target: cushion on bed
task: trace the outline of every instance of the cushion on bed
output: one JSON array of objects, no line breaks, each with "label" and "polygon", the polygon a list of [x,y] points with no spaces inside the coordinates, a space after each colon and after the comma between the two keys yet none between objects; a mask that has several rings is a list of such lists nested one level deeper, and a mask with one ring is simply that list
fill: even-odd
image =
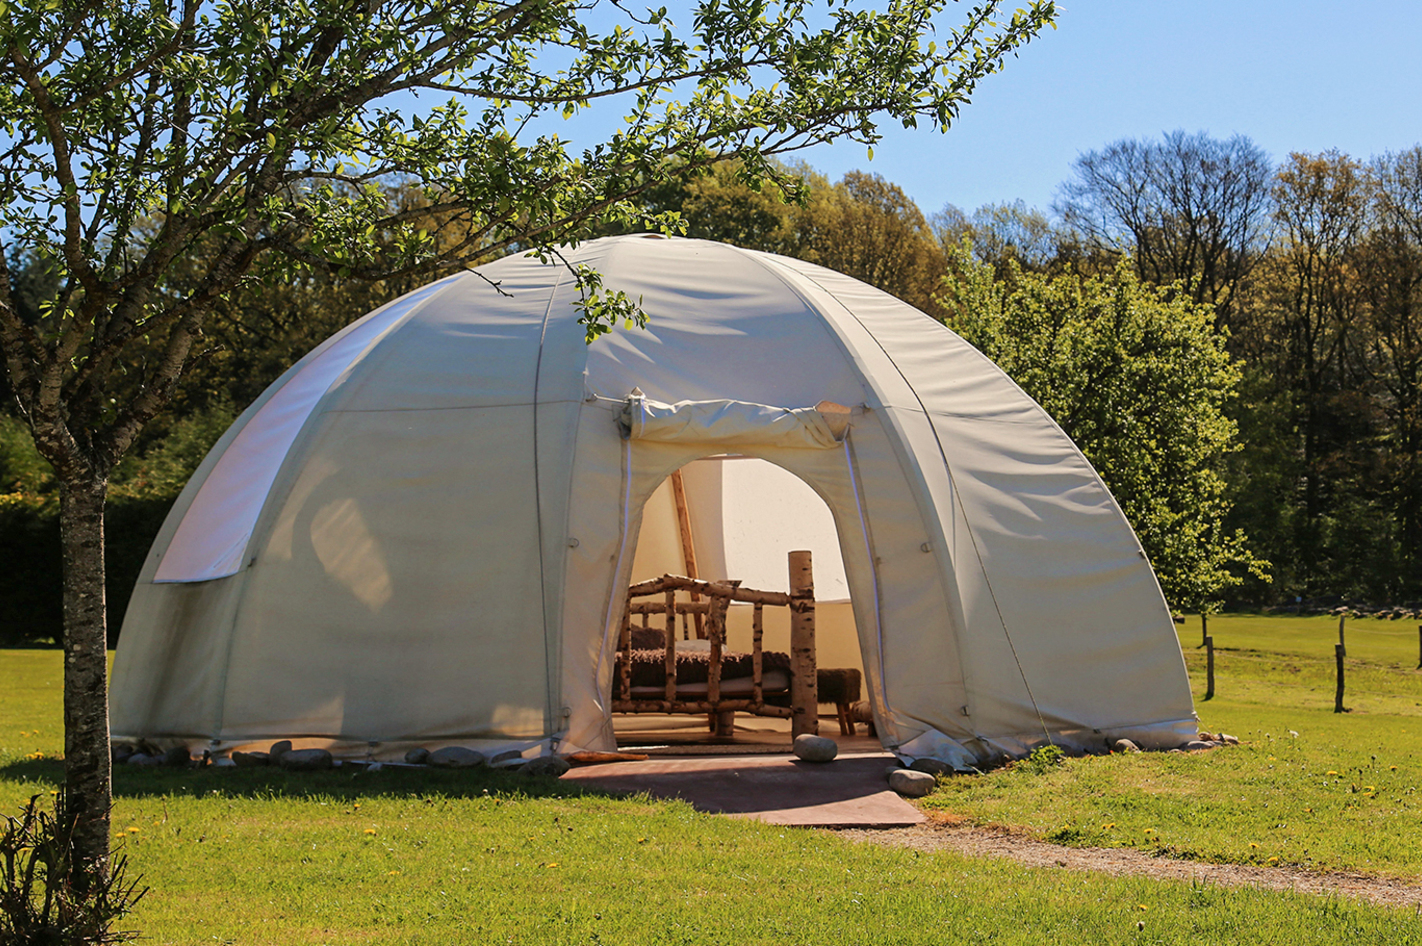
[{"label": "cushion on bed", "polygon": [[645,628],[635,626],[631,627],[631,650],[662,650],[665,646],[665,630],[656,628]]}]

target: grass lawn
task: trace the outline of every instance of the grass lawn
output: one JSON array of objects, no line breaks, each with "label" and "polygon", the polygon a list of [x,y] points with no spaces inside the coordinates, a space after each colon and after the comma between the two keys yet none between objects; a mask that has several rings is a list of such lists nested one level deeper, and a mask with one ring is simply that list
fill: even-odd
[{"label": "grass lawn", "polygon": [[[133,868],[153,887],[130,923],[152,943],[549,943],[568,944],[875,943],[1136,944],[1263,943],[1422,943],[1422,923],[1410,912],[1307,896],[1019,867],[1009,863],[854,844],[826,832],[786,829],[695,813],[683,804],[582,794],[558,781],[495,773],[392,771],[354,775],[338,771],[297,776],[273,770],[179,771],[120,768],[116,773],[115,828]],[[1401,747],[1387,733],[1401,722],[1422,738],[1422,707],[1402,712],[1402,670],[1385,712],[1369,710],[1338,717],[1320,710],[1292,708],[1286,690],[1270,681],[1305,676],[1304,656],[1249,657],[1244,650],[1219,653],[1220,699],[1201,708],[1206,725],[1239,734],[1249,745],[1225,752],[1081,759],[1039,777],[1012,770],[947,781],[933,807],[975,820],[1007,822],[1047,836],[1073,825],[1072,840],[1157,846],[1145,826],[1166,834],[1163,846],[1213,859],[1263,860],[1276,855],[1227,838],[1274,818],[1263,838],[1307,849],[1315,865],[1414,876],[1420,871],[1414,796],[1391,792],[1418,780],[1418,742]],[[0,811],[12,812],[29,794],[51,791],[60,778],[59,651],[0,651]],[[1333,814],[1300,820],[1284,812],[1314,780]],[[1350,791],[1359,767],[1389,774],[1366,799]],[[1345,779],[1302,774],[1326,757]],[[1219,647],[1230,647],[1226,618],[1211,623]],[[1268,817],[1240,813],[1262,799],[1270,805]]]},{"label": "grass lawn", "polygon": [[1364,619],[1346,627],[1346,714],[1334,714],[1336,618],[1217,616],[1208,622],[1216,650],[1216,698],[1204,703],[1204,655],[1197,616],[1180,629],[1203,729],[1240,736],[1242,746],[1200,754],[1145,754],[1076,759],[1040,775],[1021,765],[973,778],[950,778],[924,807],[979,823],[1003,823],[1064,844],[1127,846],[1206,861],[1291,865],[1332,870],[1353,870],[1414,880],[1422,878],[1422,674],[1418,674],[1416,625]]}]

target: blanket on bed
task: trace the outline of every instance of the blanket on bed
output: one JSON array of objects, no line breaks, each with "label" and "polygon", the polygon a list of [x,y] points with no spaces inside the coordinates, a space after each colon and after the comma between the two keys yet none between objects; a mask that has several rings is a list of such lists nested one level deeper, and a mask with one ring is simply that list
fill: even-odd
[{"label": "blanket on bed", "polygon": [[[665,686],[665,650],[635,650],[631,652],[631,684],[635,687],[650,687]],[[709,680],[710,654],[701,652],[677,652],[677,680],[679,684],[705,683]],[[749,678],[753,673],[753,654],[724,651],[722,655],[722,679]],[[762,672],[790,671],[790,659],[787,653],[766,651],[762,655]],[[613,679],[620,680],[624,654],[619,651]]]}]

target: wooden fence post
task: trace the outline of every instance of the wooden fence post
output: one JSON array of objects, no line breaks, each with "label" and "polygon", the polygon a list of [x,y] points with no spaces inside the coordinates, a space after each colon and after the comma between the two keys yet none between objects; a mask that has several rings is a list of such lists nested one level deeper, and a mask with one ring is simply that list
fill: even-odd
[{"label": "wooden fence post", "polygon": [[1345,648],[1342,642],[1335,645],[1335,652],[1337,679],[1334,713],[1345,713],[1343,702],[1344,698],[1344,668]]},{"label": "wooden fence post", "polygon": [[1210,638],[1207,625],[1207,615],[1202,608],[1201,616],[1202,628],[1202,642],[1201,646],[1208,646]]},{"label": "wooden fence post", "polygon": [[1419,663],[1417,669],[1422,670],[1422,625],[1418,625],[1419,643]]},{"label": "wooden fence post", "polygon": [[810,550],[790,551],[788,558],[791,605],[791,676],[792,738],[803,733],[818,735],[818,708],[813,571]]},{"label": "wooden fence post", "polygon": [[1207,691],[1204,698],[1207,701],[1213,699],[1215,692],[1215,668],[1213,638],[1207,635],[1204,639],[1204,645],[1207,651]]},{"label": "wooden fence post", "polygon": [[1346,657],[1344,633],[1346,614],[1340,614],[1339,618],[1338,641],[1338,646]]}]

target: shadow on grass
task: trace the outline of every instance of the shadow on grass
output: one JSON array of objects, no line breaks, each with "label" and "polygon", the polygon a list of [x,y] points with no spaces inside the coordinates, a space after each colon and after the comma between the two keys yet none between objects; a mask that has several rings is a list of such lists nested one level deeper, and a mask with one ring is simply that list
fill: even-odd
[{"label": "shadow on grass", "polygon": [[[321,772],[292,772],[276,767],[179,769],[117,765],[113,771],[113,791],[115,798],[135,798],[187,796],[206,797],[215,791],[230,797],[271,798],[312,798],[350,800],[365,798],[468,798],[488,796],[514,798],[627,797],[626,793],[603,791],[545,776],[529,776],[514,772],[484,768],[457,770],[393,767],[371,772],[343,767]],[[58,787],[64,779],[63,762],[48,759],[15,761],[0,766],[0,780],[31,784],[36,791]]]}]

